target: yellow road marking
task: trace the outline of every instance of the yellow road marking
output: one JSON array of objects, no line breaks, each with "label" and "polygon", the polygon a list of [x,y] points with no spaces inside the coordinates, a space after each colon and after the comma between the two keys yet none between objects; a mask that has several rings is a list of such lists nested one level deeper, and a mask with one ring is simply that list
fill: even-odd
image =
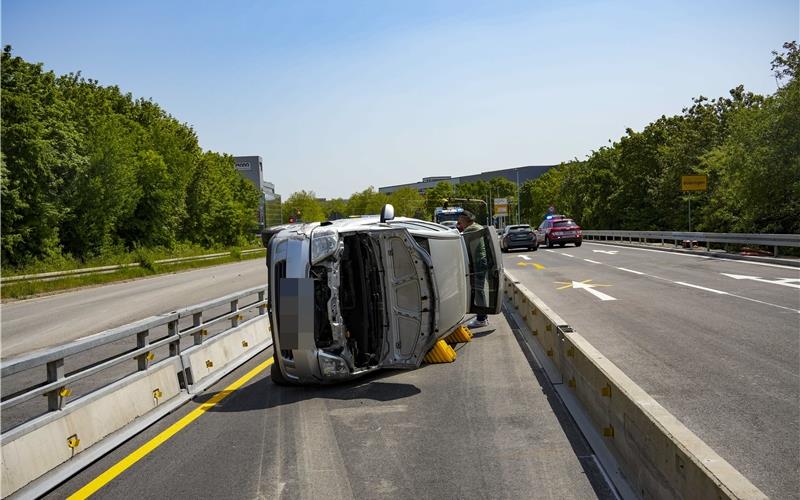
[{"label": "yellow road marking", "polygon": [[544,269],[544,266],[540,264],[536,263],[526,262],[519,262],[518,261],[517,266],[523,267],[527,266],[531,266],[538,270]]},{"label": "yellow road marking", "polygon": [[68,497],[68,500],[84,499],[89,497],[158,447],[199,417],[238,389],[273,363],[273,357],[271,357],[216,394],[210,399],[153,438],[126,457],[118,462],[80,489]]}]

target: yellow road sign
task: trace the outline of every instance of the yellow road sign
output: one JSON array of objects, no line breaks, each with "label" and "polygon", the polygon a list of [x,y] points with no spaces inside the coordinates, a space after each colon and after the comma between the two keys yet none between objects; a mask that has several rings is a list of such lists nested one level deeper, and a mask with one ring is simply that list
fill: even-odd
[{"label": "yellow road sign", "polygon": [[688,176],[681,176],[681,191],[707,191],[707,175],[690,175]]}]

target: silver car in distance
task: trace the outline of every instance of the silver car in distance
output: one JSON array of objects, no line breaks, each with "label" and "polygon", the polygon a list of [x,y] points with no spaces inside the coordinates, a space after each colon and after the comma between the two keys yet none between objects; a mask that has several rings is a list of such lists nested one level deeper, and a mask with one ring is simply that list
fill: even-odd
[{"label": "silver car in distance", "polygon": [[348,380],[381,368],[416,368],[436,342],[456,329],[470,313],[498,314],[500,310],[499,286],[502,269],[498,239],[493,226],[463,234],[435,223],[409,218],[395,218],[393,206],[385,205],[380,215],[316,223],[284,225],[265,230],[262,237],[267,253],[269,292],[269,315],[273,336],[274,360],[270,377],[277,384],[317,384]]}]

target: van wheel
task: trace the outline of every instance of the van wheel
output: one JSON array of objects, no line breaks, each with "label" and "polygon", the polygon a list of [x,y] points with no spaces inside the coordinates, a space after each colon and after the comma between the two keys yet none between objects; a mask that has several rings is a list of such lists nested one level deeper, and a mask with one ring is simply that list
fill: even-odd
[{"label": "van wheel", "polygon": [[278,364],[278,360],[273,357],[274,361],[270,368],[270,377],[272,381],[275,385],[282,386],[287,386],[292,385],[283,375]]}]

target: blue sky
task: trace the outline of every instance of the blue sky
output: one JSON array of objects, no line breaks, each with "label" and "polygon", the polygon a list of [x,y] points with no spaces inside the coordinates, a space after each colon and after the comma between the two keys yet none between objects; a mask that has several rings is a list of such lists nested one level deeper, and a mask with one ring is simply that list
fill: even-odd
[{"label": "blue sky", "polygon": [[661,115],[679,113],[695,95],[720,96],[739,84],[756,93],[774,93],[775,83],[770,70],[771,51],[798,37],[798,1],[639,2],[451,1],[139,1],[135,2],[6,0],[2,2],[2,44],[11,44],[16,54],[60,73],[82,70],[83,75],[153,100],[197,131],[202,148],[233,154],[263,156],[266,177],[284,197],[303,188],[323,197],[345,197],[364,188],[411,182],[433,175],[463,175],[523,165],[552,164],[586,155],[622,135],[627,126],[637,130]]}]

